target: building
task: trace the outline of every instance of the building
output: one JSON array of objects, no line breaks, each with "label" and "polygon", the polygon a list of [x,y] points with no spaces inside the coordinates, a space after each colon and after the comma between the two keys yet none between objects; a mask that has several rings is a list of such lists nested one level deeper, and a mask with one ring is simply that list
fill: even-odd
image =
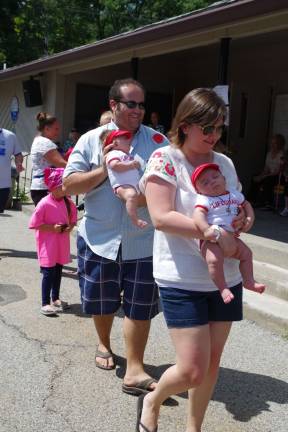
[{"label": "building", "polygon": [[[227,0],[220,1],[209,7],[149,25],[112,37],[21,65],[0,71],[0,126],[15,130],[24,148],[28,153],[35,133],[35,114],[41,110],[57,114],[63,128],[63,140],[73,125],[84,131],[95,126],[101,112],[107,108],[107,90],[115,79],[133,76],[143,83],[147,90],[147,116],[153,110],[159,111],[162,123],[168,128],[178,103],[186,92],[196,87],[213,87],[218,84],[229,84],[230,124],[228,132],[228,143],[241,180],[247,190],[251,175],[262,168],[267,150],[268,138],[273,132],[284,133],[288,142],[288,58],[287,54],[288,38],[288,0]],[[16,122],[12,122],[10,110],[17,110],[17,100],[19,105],[19,114]],[[25,87],[26,101],[24,97],[23,82]],[[37,90],[37,84],[41,90],[41,96]]]}]

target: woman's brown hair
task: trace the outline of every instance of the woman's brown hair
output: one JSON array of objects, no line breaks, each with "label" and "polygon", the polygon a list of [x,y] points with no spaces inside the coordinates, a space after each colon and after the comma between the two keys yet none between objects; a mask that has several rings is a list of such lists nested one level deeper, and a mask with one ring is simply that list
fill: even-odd
[{"label": "woman's brown hair", "polygon": [[44,112],[40,112],[36,115],[36,119],[38,122],[37,130],[41,132],[43,131],[46,126],[50,126],[55,123],[56,120],[57,122],[57,118],[56,117],[49,114],[49,113]]},{"label": "woman's brown hair", "polygon": [[197,124],[203,126],[214,125],[221,117],[224,121],[227,114],[227,110],[224,102],[212,89],[198,88],[189,92],[182,100],[178,106],[175,116],[173,120],[171,129],[169,133],[169,138],[172,144],[178,147],[182,146],[185,140],[185,135],[183,131],[183,126],[188,125]]}]

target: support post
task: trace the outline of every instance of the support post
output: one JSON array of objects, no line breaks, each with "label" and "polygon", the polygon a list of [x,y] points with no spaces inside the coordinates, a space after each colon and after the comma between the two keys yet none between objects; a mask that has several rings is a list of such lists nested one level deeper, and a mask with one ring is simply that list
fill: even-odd
[{"label": "support post", "polygon": [[218,84],[223,84],[223,85],[227,84],[228,71],[229,57],[230,44],[231,38],[222,38],[220,41],[220,51],[219,55],[218,72]]},{"label": "support post", "polygon": [[134,57],[132,58],[131,59],[131,66],[132,78],[136,80],[138,80],[138,71],[139,59],[138,57]]}]

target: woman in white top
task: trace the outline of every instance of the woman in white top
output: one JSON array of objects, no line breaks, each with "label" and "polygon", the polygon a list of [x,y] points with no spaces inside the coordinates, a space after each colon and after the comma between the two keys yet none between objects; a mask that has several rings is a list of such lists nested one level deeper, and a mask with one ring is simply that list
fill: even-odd
[{"label": "woman in white top", "polygon": [[31,149],[32,170],[33,168],[32,180],[30,189],[31,197],[35,205],[36,206],[41,199],[49,193],[44,181],[44,169],[47,167],[65,167],[67,163],[60,154],[55,143],[59,137],[60,129],[60,125],[56,117],[44,112],[39,112],[36,117],[38,124],[37,128],[39,133],[34,139]]},{"label": "woman in white top", "polygon": [[[176,353],[176,364],[165,371],[155,390],[138,400],[137,419],[137,430],[141,432],[156,432],[160,406],[169,396],[189,390],[189,402],[188,419],[186,432],[200,432],[205,412],[217,379],[221,355],[233,321],[242,320],[242,286],[238,262],[233,259],[225,259],[224,270],[227,283],[235,297],[232,303],[224,304],[220,294],[210,278],[205,262],[200,253],[199,240],[203,238],[193,219],[193,209],[197,194],[191,182],[191,176],[196,167],[204,163],[212,162],[218,164],[227,182],[227,187],[241,189],[233,162],[226,156],[213,151],[214,146],[221,136],[226,114],[225,103],[210,89],[195,89],[186,95],[178,107],[170,133],[171,146],[161,148],[152,154],[140,185],[145,192],[148,207],[155,230],[153,258],[154,277],[159,287],[164,315]],[[248,232],[254,220],[247,220],[243,210],[234,219],[235,228]],[[229,238],[221,228],[217,227],[214,239],[229,249]]]},{"label": "woman in white top", "polygon": [[285,146],[285,139],[283,135],[279,134],[274,134],[271,139],[270,149],[267,154],[264,167],[262,171],[259,175],[253,177],[252,183],[249,200],[250,198],[254,204],[262,205],[264,204],[267,208],[273,207],[274,195],[274,187],[278,184],[279,180],[279,175],[281,171],[283,164],[284,150]]}]

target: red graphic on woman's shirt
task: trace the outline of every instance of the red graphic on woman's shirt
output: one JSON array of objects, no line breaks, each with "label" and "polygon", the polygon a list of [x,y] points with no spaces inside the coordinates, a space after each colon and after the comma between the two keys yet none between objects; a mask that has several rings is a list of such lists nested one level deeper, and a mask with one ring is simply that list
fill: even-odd
[{"label": "red graphic on woman's shirt", "polygon": [[153,158],[161,158],[162,157],[162,153],[160,151],[158,152],[158,151],[153,154]]},{"label": "red graphic on woman's shirt", "polygon": [[174,176],[175,172],[175,168],[173,167],[171,163],[167,163],[165,166],[165,169],[167,173],[171,176]]}]

